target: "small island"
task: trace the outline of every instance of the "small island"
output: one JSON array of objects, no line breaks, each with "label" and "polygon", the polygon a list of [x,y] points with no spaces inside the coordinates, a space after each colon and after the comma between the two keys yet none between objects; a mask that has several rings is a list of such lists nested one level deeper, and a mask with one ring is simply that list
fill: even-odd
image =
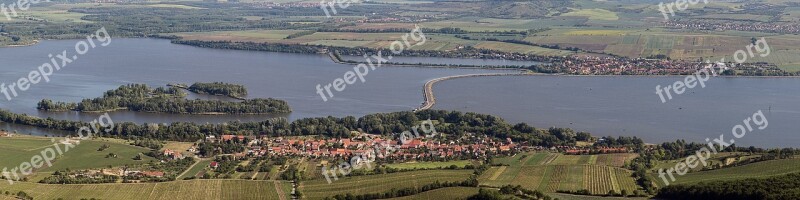
[{"label": "small island", "polygon": [[[49,99],[42,99],[37,106],[37,110],[51,111],[105,112],[119,110],[129,110],[139,112],[169,113],[176,114],[263,114],[286,113],[292,112],[286,101],[269,98],[244,99],[238,102],[232,102],[217,100],[189,100],[185,98],[187,94],[176,87],[168,88],[163,87],[153,88],[143,84],[130,84],[121,86],[117,89],[106,91],[102,97],[91,99],[85,99],[78,103],[56,102]],[[226,86],[232,84],[221,84],[210,86],[202,85],[196,87],[198,91],[202,91],[209,94],[239,97],[246,94],[244,87]],[[227,87],[217,87],[220,85]]]},{"label": "small island", "polygon": [[205,83],[201,82],[197,82],[188,87],[184,84],[168,84],[168,86],[180,88],[188,90],[188,91],[200,94],[204,94],[221,96],[225,96],[236,99],[245,100],[244,96],[245,97],[248,93],[246,88],[242,85],[234,84],[219,82]]}]

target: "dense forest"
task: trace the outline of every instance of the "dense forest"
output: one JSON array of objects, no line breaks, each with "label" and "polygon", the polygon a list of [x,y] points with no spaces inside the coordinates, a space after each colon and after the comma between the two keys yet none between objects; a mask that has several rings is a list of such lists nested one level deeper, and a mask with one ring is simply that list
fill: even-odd
[{"label": "dense forest", "polygon": [[240,98],[246,96],[248,93],[246,89],[243,85],[232,84],[219,82],[207,83],[203,83],[199,82],[193,84],[187,88],[189,91],[202,94],[218,95],[227,96],[235,98]]},{"label": "dense forest", "polygon": [[[106,91],[102,97],[91,99],[85,99],[78,103],[53,102],[52,100],[46,99],[41,100],[37,105],[37,109],[45,111],[64,111],[71,110],[83,112],[97,112],[112,111],[120,109],[127,109],[132,111],[143,112],[175,113],[180,114],[254,114],[277,113],[289,113],[291,110],[285,101],[274,99],[250,99],[239,102],[235,102],[215,100],[188,100],[184,98],[186,94],[175,88],[167,88],[161,87],[153,89],[143,84],[131,84],[121,86],[117,89]],[[246,89],[234,86],[230,86],[230,90],[227,94],[246,94]],[[224,89],[218,91],[211,87],[200,86],[202,89],[214,93],[225,91]]]},{"label": "dense forest", "polygon": [[800,199],[800,173],[791,174],[761,179],[745,179],[733,181],[702,182],[697,184],[687,185],[673,185],[667,186],[661,189],[656,197],[659,199],[700,199],[711,200],[715,199],[726,200],[749,200],[784,199],[788,200],[793,199]]}]

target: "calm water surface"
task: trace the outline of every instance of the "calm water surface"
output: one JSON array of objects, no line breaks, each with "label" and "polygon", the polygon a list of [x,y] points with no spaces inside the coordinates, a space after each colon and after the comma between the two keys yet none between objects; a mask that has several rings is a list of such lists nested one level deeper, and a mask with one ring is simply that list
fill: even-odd
[{"label": "calm water surface", "polygon": [[[350,85],[342,92],[337,92],[332,100],[325,103],[315,91],[316,84],[325,85],[344,75],[353,66],[336,64],[324,55],[311,55],[207,49],[171,44],[167,40],[147,39],[115,39],[110,46],[93,50],[51,77],[51,82],[35,84],[11,101],[0,100],[0,107],[14,112],[61,119],[89,121],[96,118],[98,114],[81,114],[74,112],[40,112],[35,109],[37,101],[46,98],[61,101],[77,102],[82,99],[101,96],[103,92],[127,83],[143,83],[153,86],[163,86],[169,83],[184,83],[220,81],[246,85],[249,91],[249,98],[277,98],[287,100],[295,112],[283,115],[222,115],[206,116],[142,113],[123,111],[109,113],[115,121],[151,122],[164,123],[179,121],[189,121],[201,123],[217,123],[235,120],[248,121],[259,121],[274,117],[286,117],[291,120],[308,117],[337,116],[360,116],[371,113],[411,110],[421,103],[421,86],[427,81],[438,77],[462,74],[508,72],[509,71],[398,67],[387,67],[372,71],[366,77],[367,82]],[[614,135],[639,136],[652,143],[684,139],[688,141],[705,142],[705,138],[718,138],[721,133],[730,140],[730,129],[758,110],[764,111],[769,122],[767,129],[750,133],[737,141],[738,145],[777,146],[798,146],[800,128],[793,125],[800,119],[800,86],[800,78],[716,78],[711,80],[706,88],[695,88],[663,104],[655,93],[655,85],[667,85],[684,77],[598,77],[530,76],[525,77],[486,77],[448,80],[434,86],[438,101],[434,108],[477,112],[498,115],[510,122],[526,122],[541,128],[554,126],[567,127],[600,135]],[[63,40],[59,41],[45,41],[35,46],[15,48],[0,48],[0,82],[11,83],[50,59],[46,55],[72,48],[76,41]],[[420,63],[489,64],[506,61],[466,59],[401,58],[394,62]],[[1,123],[0,129],[39,134],[54,134],[59,132]],[[231,100],[224,97],[192,94],[190,98]]]},{"label": "calm water surface", "polygon": [[534,76],[530,77],[485,77],[466,79],[458,79],[442,82],[434,87],[438,101],[434,109],[451,109],[500,115],[510,122],[526,122],[541,128],[547,128],[553,126],[568,127],[602,136],[615,135],[638,136],[651,143],[684,139],[688,142],[705,142],[705,138],[719,138],[719,134],[725,134],[725,140],[732,139],[731,129],[759,110],[763,111],[769,123],[766,129],[749,133],[737,142],[740,146],[751,145],[770,147],[797,147],[800,140],[800,127],[796,124],[800,119],[800,78],[715,78],[708,81],[706,88],[695,87],[663,104],[654,90],[657,85],[666,85],[683,79],[683,77],[586,77],[560,76]]},{"label": "calm water surface", "polygon": [[[76,102],[82,99],[100,97],[105,91],[130,83],[143,83],[152,86],[164,86],[169,83],[186,83],[219,81],[246,85],[249,92],[248,98],[276,98],[288,101],[294,112],[283,115],[220,115],[208,116],[142,113],[123,111],[110,113],[114,121],[131,121],[139,123],[186,121],[216,123],[235,120],[248,121],[260,121],[273,117],[286,117],[292,120],[300,118],[331,116],[360,116],[371,113],[411,110],[422,102],[422,85],[428,80],[443,76],[462,74],[499,72],[495,70],[406,68],[381,68],[367,73],[365,84],[358,81],[341,92],[334,92],[335,97],[326,102],[316,93],[316,84],[325,85],[342,76],[354,66],[334,64],[326,55],[293,54],[210,49],[171,44],[168,40],[148,39],[114,39],[109,46],[95,49],[53,75],[50,82],[33,85],[11,101],[0,100],[0,107],[13,112],[62,119],[91,121],[100,114],[81,114],[74,112],[42,112],[35,109],[37,103],[44,98],[60,101]],[[60,40],[56,41],[45,41],[35,46],[14,48],[0,48],[0,81],[8,83],[15,81],[48,60],[48,54],[74,48],[75,40]],[[223,97],[193,94],[188,98],[215,99],[226,99]]]}]

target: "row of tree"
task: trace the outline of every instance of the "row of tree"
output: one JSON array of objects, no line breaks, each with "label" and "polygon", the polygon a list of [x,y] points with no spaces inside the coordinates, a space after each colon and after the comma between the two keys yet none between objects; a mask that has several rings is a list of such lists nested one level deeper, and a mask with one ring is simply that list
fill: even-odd
[{"label": "row of tree", "polygon": [[[523,123],[512,125],[497,117],[491,115],[453,111],[433,110],[427,110],[418,112],[401,112],[372,114],[357,118],[351,116],[339,118],[335,117],[323,117],[299,119],[292,122],[282,118],[257,122],[243,122],[235,121],[219,124],[200,124],[189,122],[176,122],[169,124],[137,124],[129,122],[119,122],[110,130],[101,129],[96,135],[107,137],[114,137],[130,139],[150,139],[193,142],[211,135],[218,136],[225,134],[275,136],[286,136],[319,135],[337,138],[349,138],[352,131],[360,131],[373,134],[392,135],[406,131],[414,132],[412,128],[429,119],[433,121],[435,129],[438,133],[456,134],[473,133],[482,134],[502,139],[509,138],[517,142],[526,142],[532,145],[547,146],[574,145],[578,136],[569,129],[538,129]],[[85,122],[61,120],[35,117],[24,114],[17,114],[4,110],[0,110],[0,120],[5,122],[75,132],[82,126],[90,126]]]}]

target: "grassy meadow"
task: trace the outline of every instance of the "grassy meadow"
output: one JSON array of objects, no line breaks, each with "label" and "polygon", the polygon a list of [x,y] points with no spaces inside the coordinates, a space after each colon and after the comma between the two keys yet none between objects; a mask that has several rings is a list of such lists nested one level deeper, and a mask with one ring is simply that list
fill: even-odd
[{"label": "grassy meadow", "polygon": [[[35,171],[35,172],[48,173],[60,170],[70,169],[74,170],[81,169],[86,169],[103,168],[119,166],[143,164],[149,162],[154,159],[145,156],[139,161],[133,159],[136,155],[150,151],[147,149],[133,146],[113,141],[91,140],[85,140],[68,150],[64,149],[65,145],[59,144],[64,154],[56,158],[51,168],[46,166]],[[53,148],[53,143],[50,138],[23,136],[16,137],[4,137],[0,138],[0,167],[6,167],[10,169],[18,166],[23,162],[30,162],[31,158],[36,155],[41,155],[41,151],[48,148]],[[98,151],[102,145],[107,145],[110,147],[102,151]],[[116,154],[117,158],[106,158],[110,154]],[[52,138],[59,142],[61,138]]]}]

